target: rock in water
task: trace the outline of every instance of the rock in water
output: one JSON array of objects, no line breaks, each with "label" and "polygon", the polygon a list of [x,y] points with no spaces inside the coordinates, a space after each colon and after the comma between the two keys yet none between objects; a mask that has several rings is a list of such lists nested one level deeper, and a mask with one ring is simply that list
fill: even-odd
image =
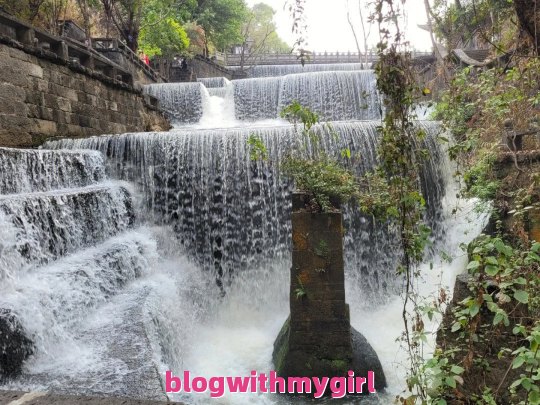
[{"label": "rock in water", "polygon": [[367,376],[368,371],[372,371],[375,376],[375,387],[377,391],[384,389],[387,385],[385,375],[379,359],[375,351],[365,337],[359,332],[351,326],[351,332],[353,356],[352,369],[357,376],[363,377]]},{"label": "rock in water", "polygon": [[0,309],[0,377],[12,377],[20,374],[24,362],[34,351],[34,344],[26,335],[23,327],[15,315],[8,309]]}]

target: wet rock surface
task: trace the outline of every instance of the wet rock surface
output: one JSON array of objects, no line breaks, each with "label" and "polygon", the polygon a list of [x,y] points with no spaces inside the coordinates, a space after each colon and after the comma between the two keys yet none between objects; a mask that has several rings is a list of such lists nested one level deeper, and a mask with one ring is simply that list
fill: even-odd
[{"label": "wet rock surface", "polygon": [[173,404],[181,404],[174,402],[147,400],[141,400],[119,397],[101,397],[79,396],[69,396],[59,395],[37,392],[28,393],[17,391],[0,391],[0,405],[9,405],[15,401],[19,401],[16,405],[68,405],[77,404],[100,405],[148,405],[168,403]]}]

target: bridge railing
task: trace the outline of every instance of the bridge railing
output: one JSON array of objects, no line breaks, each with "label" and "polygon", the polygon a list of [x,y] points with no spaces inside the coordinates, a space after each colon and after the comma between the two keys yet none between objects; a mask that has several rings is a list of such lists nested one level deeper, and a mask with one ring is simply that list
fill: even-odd
[{"label": "bridge railing", "polygon": [[128,46],[118,39],[110,38],[92,38],[92,47],[98,52],[103,54],[108,57],[112,53],[119,53],[128,61],[133,64],[139,69],[154,82],[158,82],[163,80],[157,72],[139,58]]},{"label": "bridge railing", "polygon": [[130,85],[134,84],[132,73],[110,60],[106,58],[92,48],[73,40],[68,40],[68,38],[56,36],[33,26],[12,16],[0,11],[0,36],[5,40],[15,41],[26,48],[44,56],[70,64],[74,64],[95,71],[99,72],[112,79],[120,81]]},{"label": "bridge railing", "polygon": [[[314,52],[307,55],[307,63],[322,64],[347,63],[372,63],[377,61],[379,56],[374,52],[365,53],[351,52]],[[291,64],[295,64],[299,63],[299,55],[292,53],[271,53],[252,56],[245,58],[244,66],[257,65],[268,65]],[[215,56],[217,61],[227,66],[240,66],[242,63],[242,54],[220,53],[216,52]],[[432,55],[431,52],[412,51],[412,58]]]}]

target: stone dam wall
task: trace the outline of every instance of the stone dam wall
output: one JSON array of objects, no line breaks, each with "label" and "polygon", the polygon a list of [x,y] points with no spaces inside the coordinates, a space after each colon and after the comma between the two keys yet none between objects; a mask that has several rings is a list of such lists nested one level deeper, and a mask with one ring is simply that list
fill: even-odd
[{"label": "stone dam wall", "polygon": [[157,101],[147,96],[143,96],[141,90],[130,84],[104,75],[102,73],[69,60],[62,59],[37,47],[19,42],[5,36],[0,36],[0,146],[15,147],[36,147],[49,139],[65,137],[86,137],[94,135],[131,132],[168,130],[171,126],[158,109]]}]

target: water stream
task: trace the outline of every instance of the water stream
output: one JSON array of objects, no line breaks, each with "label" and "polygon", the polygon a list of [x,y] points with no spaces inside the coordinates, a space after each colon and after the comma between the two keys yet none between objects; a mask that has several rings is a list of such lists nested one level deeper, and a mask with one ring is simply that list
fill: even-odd
[{"label": "water stream", "polygon": [[[168,369],[179,375],[185,369],[198,376],[245,376],[253,370],[269,373],[273,341],[288,314],[290,252],[290,181],[282,175],[279,166],[298,138],[293,127],[279,118],[279,110],[294,99],[310,107],[331,125],[319,125],[316,130],[327,134],[322,146],[327,153],[338,156],[347,147],[354,159],[345,162],[361,175],[375,166],[381,112],[373,72],[349,66],[327,71],[299,72],[280,67],[261,67],[260,77],[230,82],[222,78],[202,79],[197,83],[147,85],[145,91],[156,96],[176,127],[169,132],[124,134],[47,142],[41,151],[0,150],[0,306],[13,312],[36,347],[19,377],[3,381],[2,389],[51,389],[58,392],[108,394],[165,400],[160,376]],[[345,228],[346,291],[353,326],[368,338],[381,359],[389,385],[387,391],[362,402],[388,404],[404,389],[405,355],[395,340],[402,331],[400,290],[403,282],[393,273],[398,252],[391,229],[346,207],[344,212]],[[421,120],[418,124],[428,133],[425,145],[430,155],[420,178],[428,206],[426,219],[433,229],[433,247],[422,268],[421,291],[427,296],[442,286],[451,288],[466,259],[458,246],[479,234],[484,219],[472,210],[472,201],[457,200],[451,166],[438,139],[438,123]],[[212,402],[223,404],[304,402],[265,394],[228,394]],[[251,161],[247,139],[251,134],[259,135],[268,149],[268,161]],[[209,402],[209,394],[184,394],[170,397],[194,404]],[[447,255],[455,259],[450,263],[441,259]]]}]

